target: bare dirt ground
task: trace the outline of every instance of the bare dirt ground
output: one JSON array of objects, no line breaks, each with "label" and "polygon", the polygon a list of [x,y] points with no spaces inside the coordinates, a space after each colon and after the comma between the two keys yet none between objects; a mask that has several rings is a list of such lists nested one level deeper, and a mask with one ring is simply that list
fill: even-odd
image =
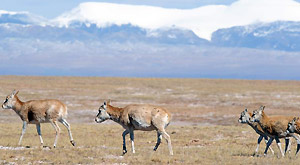
[{"label": "bare dirt ground", "polygon": [[[291,148],[293,152],[284,158],[277,159],[278,150],[276,145],[272,145],[276,154],[265,157],[252,157],[258,136],[249,126],[240,124],[237,121],[242,110],[246,107],[250,110],[258,109],[261,104],[266,106],[265,112],[271,115],[289,115],[300,116],[300,81],[265,81],[243,80],[193,79],[168,79],[146,78],[110,78],[88,77],[40,77],[18,76],[0,76],[0,99],[11,93],[13,89],[20,90],[19,97],[24,101],[35,99],[58,99],[67,104],[69,113],[68,120],[72,127],[74,138],[77,142],[77,146],[73,147],[69,144],[66,130],[61,124],[62,132],[56,149],[46,148],[40,149],[39,140],[34,125],[30,125],[24,139],[22,146],[16,146],[21,132],[21,121],[13,110],[0,110],[0,164],[7,164],[56,164],[60,163],[68,164],[196,164],[298,164],[299,159],[294,156],[295,148]],[[121,157],[122,147],[122,127],[112,122],[106,122],[98,125],[94,121],[99,106],[107,99],[112,99],[112,105],[122,107],[131,103],[143,103],[159,105],[169,109],[173,116],[172,123],[167,129],[171,137],[175,156],[169,156],[166,142],[162,144],[156,152],[152,151],[156,141],[156,132],[136,132],[135,142],[137,154],[130,153],[129,137],[127,144],[129,151],[127,155]],[[52,147],[55,133],[50,124],[42,124],[43,137],[46,145]],[[265,144],[261,144],[260,155],[264,151]],[[292,143],[297,144],[293,139]]]}]

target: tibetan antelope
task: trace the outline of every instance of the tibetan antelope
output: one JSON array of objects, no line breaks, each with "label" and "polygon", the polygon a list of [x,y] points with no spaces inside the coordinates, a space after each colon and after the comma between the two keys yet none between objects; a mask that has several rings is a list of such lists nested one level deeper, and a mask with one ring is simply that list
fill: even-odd
[{"label": "tibetan antelope", "polygon": [[[258,153],[259,147],[262,140],[262,139],[266,139],[265,140],[266,145],[268,141],[268,137],[262,129],[259,124],[255,122],[251,122],[250,119],[252,115],[251,111],[250,113],[246,108],[243,112],[242,110],[240,117],[238,121],[243,124],[247,124],[252,127],[255,131],[256,133],[260,135],[257,141],[257,146],[253,155],[254,156]],[[270,149],[272,153],[273,155],[274,153],[274,152],[272,148],[271,147],[270,145]]]},{"label": "tibetan antelope", "polygon": [[[287,131],[288,127],[288,123],[293,120],[294,117],[290,116],[267,116],[264,112],[264,110],[265,106],[261,106],[259,110],[255,110],[252,117],[250,121],[254,122],[258,122],[261,127],[266,134],[270,137],[270,139],[267,144],[264,155],[265,154],[266,155],[269,147],[273,140],[275,139],[278,147],[283,158],[284,156],[284,152],[282,151],[281,144],[279,138],[294,137],[297,141],[297,151],[299,150],[300,138],[293,133],[290,133]],[[285,152],[287,149],[287,144],[286,147]]]},{"label": "tibetan antelope", "polygon": [[60,131],[57,121],[61,123],[66,127],[68,131],[71,144],[75,147],[75,142],[73,139],[69,123],[65,119],[67,112],[67,108],[65,104],[58,100],[34,100],[23,102],[19,99],[17,95],[19,91],[14,90],[11,94],[7,96],[2,105],[2,109],[12,109],[19,115],[23,122],[22,132],[19,140],[18,145],[21,145],[22,139],[25,133],[28,124],[36,124],[36,128],[40,139],[41,144],[43,147],[43,141],[40,127],[40,123],[45,123],[50,122],[56,131],[56,135],[54,143],[54,149],[56,145]]},{"label": "tibetan antelope", "polygon": [[[288,123],[288,126],[287,133],[295,133],[300,134],[300,128],[299,130],[300,124],[299,117],[294,117],[294,119]],[[300,149],[300,147],[297,147],[297,149],[296,153],[298,153],[299,149]],[[299,146],[299,143],[298,144]]]},{"label": "tibetan antelope", "polygon": [[125,141],[125,137],[129,132],[132,146],[132,153],[135,153],[134,142],[134,130],[150,131],[155,130],[157,131],[157,142],[153,150],[156,151],[161,142],[161,138],[163,137],[167,140],[170,155],[173,155],[173,151],[172,149],[170,136],[166,133],[165,128],[169,125],[171,118],[171,114],[165,109],[160,107],[149,105],[140,105],[132,104],[122,108],[115,107],[111,106],[109,102],[104,102],[104,104],[100,106],[98,115],[96,116],[95,120],[98,124],[108,119],[110,119],[118,123],[125,129],[122,135],[123,137],[123,155],[127,153],[126,145]]}]

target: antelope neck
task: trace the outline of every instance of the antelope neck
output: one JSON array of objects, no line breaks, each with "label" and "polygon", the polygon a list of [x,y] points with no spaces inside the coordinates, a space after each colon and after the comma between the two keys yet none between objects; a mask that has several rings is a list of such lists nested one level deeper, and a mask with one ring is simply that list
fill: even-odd
[{"label": "antelope neck", "polygon": [[259,123],[262,125],[264,125],[264,122],[268,120],[268,116],[262,111],[261,119],[260,119]]},{"label": "antelope neck", "polygon": [[110,116],[112,120],[118,120],[123,112],[123,109],[122,108],[114,107],[110,105],[107,105],[107,112]]},{"label": "antelope neck", "polygon": [[21,108],[24,103],[17,97],[19,96],[14,96],[16,100],[16,102],[13,106],[12,109],[17,112],[21,111]]}]

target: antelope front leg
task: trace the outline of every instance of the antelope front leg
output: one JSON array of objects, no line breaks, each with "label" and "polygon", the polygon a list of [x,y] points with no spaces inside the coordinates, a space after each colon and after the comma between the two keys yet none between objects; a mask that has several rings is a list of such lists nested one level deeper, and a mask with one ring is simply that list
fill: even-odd
[{"label": "antelope front leg", "polygon": [[40,139],[41,145],[42,147],[43,145],[43,141],[41,133],[40,124],[39,122],[38,124],[36,124],[37,133],[38,133]]},{"label": "antelope front leg", "polygon": [[296,155],[296,157],[300,148],[300,140],[299,136],[298,136],[294,134],[290,135],[295,138],[297,140],[297,144]]},{"label": "antelope front leg", "polygon": [[19,140],[18,145],[21,145],[22,139],[26,131],[27,126],[27,122],[25,121],[23,121],[23,123],[22,132]]},{"label": "antelope front leg", "polygon": [[123,141],[123,155],[127,153],[126,145],[126,141],[125,137],[129,132],[130,131],[126,130],[122,133]]},{"label": "antelope front leg", "polygon": [[284,153],[281,147],[281,145],[280,141],[278,137],[275,137],[276,142],[282,156],[283,157],[284,157]]},{"label": "antelope front leg", "polygon": [[[269,146],[269,149],[272,153],[274,156],[274,152],[271,146]],[[265,142],[267,145],[268,141],[268,137],[267,136],[263,137],[265,138]]]},{"label": "antelope front leg", "polygon": [[267,141],[267,145],[264,153],[265,157],[267,154],[267,152],[274,139],[275,138],[270,138],[268,142]]},{"label": "antelope front leg", "polygon": [[257,141],[257,146],[255,150],[255,153],[252,155],[254,156],[258,153],[259,147],[261,142],[263,138],[263,137],[264,136],[260,135]]},{"label": "antelope front leg", "polygon": [[290,139],[289,138],[285,138],[285,155],[287,152],[287,150],[290,154]]},{"label": "antelope front leg", "polygon": [[132,153],[135,153],[134,142],[134,134],[133,129],[130,129],[130,137],[132,148]]}]

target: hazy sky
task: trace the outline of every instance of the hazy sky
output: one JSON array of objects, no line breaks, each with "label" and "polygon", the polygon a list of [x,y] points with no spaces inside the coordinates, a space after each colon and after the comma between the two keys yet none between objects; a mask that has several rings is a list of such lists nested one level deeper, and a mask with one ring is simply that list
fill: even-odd
[{"label": "hazy sky", "polygon": [[118,3],[129,4],[146,5],[157,6],[167,8],[182,8],[180,9],[194,8],[205,5],[219,4],[226,5],[230,4],[236,0],[1,0],[0,5],[0,10],[15,11],[28,11],[34,14],[40,15],[49,18],[53,18],[77,6],[83,2],[101,2]]}]

